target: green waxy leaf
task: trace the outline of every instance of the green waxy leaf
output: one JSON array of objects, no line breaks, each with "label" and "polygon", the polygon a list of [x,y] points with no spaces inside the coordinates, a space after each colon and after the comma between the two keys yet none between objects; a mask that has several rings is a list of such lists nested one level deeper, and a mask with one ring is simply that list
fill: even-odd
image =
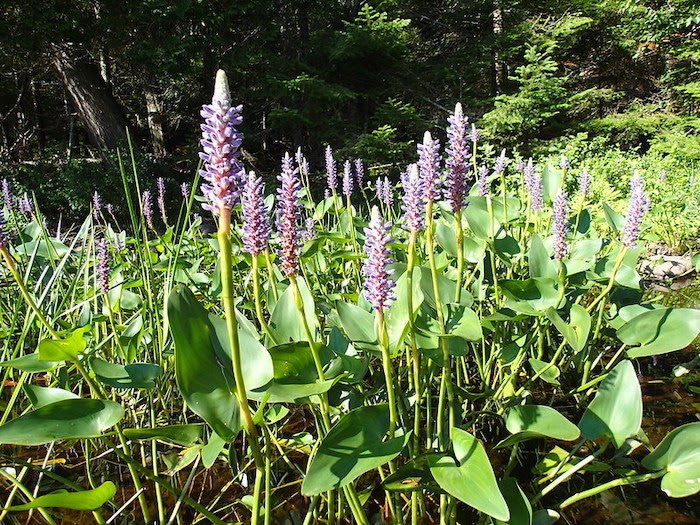
[{"label": "green waxy leaf", "polygon": [[[297,306],[293,286],[289,286],[282,294],[275,306],[270,319],[270,329],[278,343],[304,341],[308,340]],[[303,311],[311,333],[315,334],[319,327],[317,318],[315,314],[315,305],[314,300],[303,278],[296,278],[301,298],[303,302]]]},{"label": "green waxy leaf", "polygon": [[616,332],[621,341],[630,346],[638,346],[627,351],[627,355],[631,358],[658,355],[682,349],[690,345],[700,332],[700,310],[685,308],[666,308],[646,311],[634,317]]},{"label": "green waxy leaf", "polygon": [[551,407],[536,405],[523,405],[509,408],[506,418],[506,429],[513,434],[498,444],[496,448],[503,448],[526,440],[547,437],[567,441],[575,440],[581,435],[578,427],[569,421],[561,414]]},{"label": "green waxy leaf", "polygon": [[92,511],[98,509],[105,503],[112,499],[116,494],[117,489],[113,482],[107,481],[95,489],[73,492],[61,490],[38,497],[28,503],[21,505],[15,505],[7,508],[6,510],[13,511],[22,511],[39,508],[45,508],[54,507],[74,510],[87,511]]},{"label": "green waxy leaf", "polygon": [[68,337],[60,339],[45,339],[40,342],[38,348],[39,360],[44,361],[77,361],[87,345],[83,336],[92,327],[86,326],[74,330]]},{"label": "green waxy leaf", "polygon": [[570,323],[565,322],[554,308],[549,309],[546,314],[565,339],[567,343],[575,352],[579,352],[585,348],[591,328],[591,319],[589,314],[584,307],[578,304],[572,304],[570,311]]},{"label": "green waxy leaf", "polygon": [[453,427],[451,435],[456,461],[452,457],[446,456],[431,461],[430,470],[438,484],[447,492],[465,503],[486,514],[498,520],[505,521],[510,520],[510,512],[507,504],[500,491],[491,465],[483,445],[475,438],[465,431]]},{"label": "green waxy leaf", "polygon": [[24,384],[23,389],[35,409],[37,409],[55,402],[67,399],[77,399],[80,397],[69,391],[58,388],[42,387],[34,385]]},{"label": "green waxy leaf", "polygon": [[633,366],[630,361],[625,360],[615,366],[601,383],[596,396],[586,409],[578,425],[586,439],[597,439],[603,437],[611,438],[616,448],[620,448],[628,437],[636,434],[640,430],[642,415],[642,401],[640,385]]},{"label": "green waxy leaf", "polygon": [[529,271],[531,278],[546,278],[554,280],[558,279],[558,272],[556,266],[550,257],[541,239],[537,234],[532,234],[530,248],[528,252]]},{"label": "green waxy leaf", "polygon": [[155,380],[162,373],[162,369],[159,365],[148,363],[134,363],[127,365],[113,364],[99,358],[93,358],[89,360],[91,368],[100,382],[115,388],[151,388],[155,387]]},{"label": "green waxy leaf", "polygon": [[534,278],[521,281],[519,280],[504,280],[499,283],[506,300],[505,305],[509,308],[522,313],[535,316],[544,315],[549,308],[557,308],[559,303],[559,294],[556,281],[548,278]]},{"label": "green waxy leaf", "polygon": [[666,470],[661,482],[661,488],[668,496],[676,498],[685,497],[695,494],[700,491],[700,423],[696,422],[684,425],[675,429],[665,437],[652,453],[645,457],[642,461],[644,467],[651,470]]},{"label": "green waxy leaf", "polygon": [[17,358],[1,362],[0,363],[0,367],[10,367],[27,372],[33,373],[50,371],[54,369],[62,363],[62,361],[43,361],[39,359],[39,352],[30,354]]},{"label": "green waxy leaf", "polygon": [[510,519],[507,521],[496,520],[496,525],[532,525],[533,513],[532,507],[528,499],[522,490],[518,485],[515,479],[509,477],[503,479],[498,483],[499,487],[507,502],[510,513]]},{"label": "green waxy leaf", "polygon": [[396,457],[407,444],[410,433],[384,441],[389,429],[389,408],[387,404],[359,407],[342,417],[323,439],[308,468],[301,490],[303,495],[313,495],[344,486],[363,474],[386,463]]},{"label": "green waxy leaf", "polygon": [[105,400],[77,398],[58,401],[41,407],[0,426],[0,444],[33,445],[39,445],[55,441],[67,439],[77,439],[97,437],[121,420],[125,411],[120,404]]}]

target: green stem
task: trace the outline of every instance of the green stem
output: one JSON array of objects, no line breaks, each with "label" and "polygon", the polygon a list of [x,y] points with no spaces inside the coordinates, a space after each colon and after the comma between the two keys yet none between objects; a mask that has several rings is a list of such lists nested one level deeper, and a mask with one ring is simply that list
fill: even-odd
[{"label": "green stem", "polygon": [[628,248],[623,246],[620,250],[610,277],[609,281],[607,285],[590,305],[585,309],[590,313],[600,301],[606,297],[610,292],[614,286],[615,282],[615,277],[620,268],[622,264]]},{"label": "green stem", "polygon": [[600,485],[588,490],[580,492],[564,500],[559,506],[559,508],[564,508],[584,499],[606,491],[614,487],[634,484],[647,481],[658,478],[664,475],[666,473],[665,469],[657,472],[652,473],[635,475],[624,478],[619,478]]},{"label": "green stem", "polygon": [[257,318],[262,330],[275,346],[278,343],[271,331],[263,313],[260,290],[260,280],[258,259],[256,254],[251,254],[252,260],[252,267],[253,289],[255,308]]},{"label": "green stem", "polygon": [[463,248],[464,240],[464,235],[462,221],[462,214],[461,209],[455,213],[456,231],[457,255],[457,283],[455,293],[455,303],[459,303],[461,299],[461,295],[463,283],[464,265],[464,252]]}]

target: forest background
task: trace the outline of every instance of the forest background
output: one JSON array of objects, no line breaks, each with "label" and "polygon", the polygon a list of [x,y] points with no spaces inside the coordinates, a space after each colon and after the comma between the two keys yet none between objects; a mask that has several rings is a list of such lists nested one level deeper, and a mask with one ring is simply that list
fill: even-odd
[{"label": "forest background", "polygon": [[207,102],[217,68],[228,72],[235,103],[243,104],[245,161],[268,178],[277,174],[280,156],[301,146],[321,180],[324,145],[331,144],[338,158],[363,158],[371,175],[397,175],[413,159],[424,130],[446,128],[446,118],[458,100],[494,149],[483,154],[496,156],[502,146],[519,156],[566,157],[572,166],[592,169],[598,190],[609,200],[624,195],[631,171],[638,168],[647,176],[668,172],[690,202],[700,161],[700,6],[696,0],[639,1],[617,0],[533,1],[389,0],[377,1],[251,0],[35,1],[5,0],[0,9],[0,175],[21,191],[34,192],[48,215],[74,221],[86,213],[94,190],[120,205],[121,184],[116,159],[117,147],[126,147],[128,127],[135,148],[139,174],[152,182],[161,175],[173,186],[192,179],[198,160],[199,108]]}]

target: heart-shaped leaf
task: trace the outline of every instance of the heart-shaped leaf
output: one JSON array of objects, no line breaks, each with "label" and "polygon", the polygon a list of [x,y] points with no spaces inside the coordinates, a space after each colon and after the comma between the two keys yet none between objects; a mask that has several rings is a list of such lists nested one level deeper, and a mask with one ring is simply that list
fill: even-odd
[{"label": "heart-shaped leaf", "polygon": [[578,427],[569,421],[561,414],[553,408],[539,405],[523,405],[509,408],[506,418],[506,429],[513,434],[498,444],[496,448],[502,448],[526,440],[547,437],[567,441],[575,440],[581,435]]},{"label": "heart-shaped leaf", "polygon": [[37,409],[55,402],[67,399],[77,399],[80,397],[69,391],[60,388],[42,387],[34,385],[24,384],[23,388],[34,408]]},{"label": "heart-shaped leaf", "polygon": [[638,346],[627,351],[627,355],[631,358],[663,354],[685,348],[700,334],[700,310],[685,308],[666,308],[646,311],[634,317],[616,332],[621,341],[630,346]]},{"label": "heart-shaped leaf", "polygon": [[642,461],[643,466],[651,470],[657,470],[666,469],[666,473],[662,479],[661,486],[662,490],[671,497],[677,498],[690,496],[700,491],[700,423],[696,422],[684,425],[675,429],[665,437],[652,453],[645,457]]},{"label": "heart-shaped leaf", "polygon": [[74,330],[68,337],[59,339],[45,339],[40,342],[38,348],[39,360],[44,361],[77,361],[80,355],[85,349],[87,344],[83,336],[92,327],[86,326]]},{"label": "heart-shaped leaf", "polygon": [[127,365],[114,364],[95,357],[90,360],[90,367],[97,377],[101,382],[114,388],[151,388],[155,387],[155,380],[162,373],[162,369],[159,365],[148,363],[134,363]]}]

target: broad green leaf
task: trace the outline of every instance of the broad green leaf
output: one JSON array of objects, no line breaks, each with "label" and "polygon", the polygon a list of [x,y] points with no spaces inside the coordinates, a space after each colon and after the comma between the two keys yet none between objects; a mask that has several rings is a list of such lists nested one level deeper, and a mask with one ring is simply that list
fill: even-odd
[{"label": "broad green leaf", "polygon": [[336,304],[336,308],[341,325],[347,336],[356,348],[375,352],[379,351],[375,326],[375,317],[370,313],[358,306],[343,302],[339,300]]},{"label": "broad green leaf", "polygon": [[521,249],[519,244],[515,238],[509,235],[508,235],[494,239],[494,253],[503,261],[508,265],[511,265],[513,257],[521,253]]},{"label": "broad green leaf", "polygon": [[28,257],[35,253],[38,257],[42,257],[48,260],[58,261],[70,252],[70,248],[61,242],[54,239],[36,239],[20,245],[15,248],[17,252]]},{"label": "broad green leaf", "polygon": [[531,278],[548,278],[556,281],[558,277],[558,272],[556,266],[550,257],[541,239],[537,234],[533,234],[531,238],[530,248],[528,252],[529,273]]},{"label": "broad green leaf", "polygon": [[557,308],[559,303],[559,294],[556,281],[548,278],[534,278],[525,280],[505,280],[498,282],[506,299],[505,306],[519,312],[536,316],[544,315],[549,308]]},{"label": "broad green leaf", "polygon": [[620,232],[623,229],[625,221],[625,217],[610,207],[607,203],[603,203],[603,208],[605,216],[606,221],[609,227],[616,233]]},{"label": "broad green leaf", "polygon": [[571,276],[577,273],[589,270],[595,265],[597,256],[601,249],[602,245],[602,239],[579,239],[572,243],[571,253],[569,254],[569,258],[564,261],[567,275]]},{"label": "broad green leaf", "polygon": [[113,364],[96,357],[89,360],[90,366],[95,375],[101,382],[114,388],[151,388],[155,387],[155,380],[162,373],[162,369],[159,365],[148,363],[134,363],[127,365]]},{"label": "broad green leaf", "polygon": [[29,412],[5,424],[0,427],[0,444],[33,445],[39,445],[65,439],[77,439],[97,437],[121,420],[125,409],[119,404],[111,401],[103,400],[78,398],[58,401]]},{"label": "broad green leaf", "polygon": [[62,361],[43,361],[39,359],[39,352],[30,354],[17,358],[1,362],[0,363],[0,367],[11,367],[19,370],[33,373],[50,371],[62,364]]},{"label": "broad green leaf", "polygon": [[528,361],[534,372],[539,373],[543,369],[547,369],[538,377],[549,384],[560,385],[558,378],[560,375],[560,371],[556,365],[551,365],[548,363],[535,358],[529,358]]},{"label": "broad green leaf", "polygon": [[415,267],[413,271],[412,288],[413,312],[408,312],[408,303],[407,299],[409,291],[408,284],[408,274],[405,270],[398,278],[394,292],[397,300],[392,303],[385,316],[387,330],[389,338],[389,349],[391,354],[395,355],[397,351],[401,351],[403,342],[408,333],[410,326],[410,318],[414,318],[424,299],[420,286],[420,269]]},{"label": "broad green leaf", "polygon": [[476,509],[489,515],[498,520],[507,521],[511,518],[508,506],[499,489],[490,461],[482,444],[475,438],[465,431],[458,428],[452,428],[451,436],[456,460],[448,456],[432,460],[430,466],[431,473],[439,485],[447,492],[453,496]]},{"label": "broad green leaf", "polygon": [[135,440],[144,440],[157,439],[185,446],[191,446],[201,438],[202,424],[178,424],[160,427],[148,428],[134,428],[124,429],[124,434],[128,439]]},{"label": "broad green leaf", "polygon": [[513,525],[532,525],[533,513],[532,507],[528,499],[514,478],[508,477],[499,481],[498,485],[507,503],[510,513],[510,519],[506,521],[496,520],[496,525],[502,525],[506,524]]},{"label": "broad green leaf", "polygon": [[546,202],[553,202],[557,194],[563,185],[563,172],[550,164],[547,164],[542,171],[542,180],[543,196]]},{"label": "broad green leaf", "polygon": [[666,308],[646,311],[634,317],[620,328],[617,333],[620,340],[630,346],[639,346],[628,350],[627,355],[631,358],[663,354],[685,348],[700,334],[700,310],[685,308]]},{"label": "broad green leaf", "polygon": [[553,323],[569,345],[575,352],[579,352],[585,348],[590,331],[591,325],[591,319],[589,314],[584,307],[578,304],[572,304],[570,311],[570,323],[565,322],[554,308],[549,309],[546,314],[549,320]]},{"label": "broad green leaf", "polygon": [[85,349],[87,344],[83,336],[92,327],[86,326],[74,330],[68,337],[60,339],[45,339],[40,342],[38,348],[39,360],[44,361],[77,361],[79,356]]},{"label": "broad green leaf", "polygon": [[28,503],[21,505],[16,505],[6,508],[10,511],[22,511],[39,508],[47,508],[54,507],[74,510],[89,511],[95,510],[99,508],[105,503],[112,499],[116,495],[117,489],[114,483],[110,481],[106,481],[95,489],[73,492],[68,492],[64,490],[59,490],[55,492],[38,497]]},{"label": "broad green leaf", "polygon": [[[297,306],[293,287],[289,286],[282,294],[276,304],[271,316],[269,325],[271,331],[279,343],[285,342],[306,341],[308,340]],[[303,308],[305,317],[312,334],[315,334],[319,327],[317,318],[315,314],[315,305],[314,300],[303,278],[297,278],[297,282],[301,298],[303,302]]]},{"label": "broad green leaf", "polygon": [[627,438],[637,433],[641,425],[642,413],[642,401],[640,385],[631,361],[625,360],[616,365],[602,382],[595,397],[586,409],[578,425],[586,439],[597,439],[605,436],[611,438],[616,448],[621,447]]},{"label": "broad green leaf", "polygon": [[533,513],[533,519],[532,521],[533,525],[553,525],[560,519],[560,515],[557,511],[550,509],[539,509]]},{"label": "broad green leaf", "polygon": [[301,490],[303,495],[313,495],[344,486],[363,474],[386,463],[396,457],[407,444],[410,433],[383,441],[389,430],[389,408],[386,404],[359,407],[343,416],[322,440],[308,467]]},{"label": "broad green leaf", "polygon": [[430,471],[430,460],[436,460],[444,455],[441,453],[427,453],[410,460],[384,479],[381,485],[384,490],[395,492],[409,492],[426,490],[437,493],[444,492],[435,481]]},{"label": "broad green leaf", "polygon": [[208,441],[207,444],[202,447],[201,452],[202,461],[205,468],[210,468],[216,461],[223,450],[226,443],[216,432],[212,432]]},{"label": "broad green leaf", "polygon": [[208,313],[199,303],[190,290],[182,285],[177,285],[170,294],[167,307],[170,327],[175,345],[175,369],[177,383],[183,398],[194,412],[201,417],[223,438],[228,442],[234,439],[241,427],[238,400],[234,393],[235,389],[231,368],[223,366],[217,354],[222,354],[221,350],[217,353],[215,345],[221,348],[222,342],[217,340],[217,332]]},{"label": "broad green leaf", "polygon": [[[627,288],[636,289],[640,289],[641,278],[636,269],[637,262],[639,257],[640,250],[629,250],[625,255],[622,264],[615,275],[615,284]],[[595,264],[593,278],[597,280],[609,280],[612,275],[617,259],[619,251],[615,250],[601,259]]]},{"label": "broad green leaf", "polygon": [[506,418],[506,427],[512,435],[498,444],[496,448],[503,448],[525,440],[547,437],[560,440],[569,441],[577,439],[580,435],[578,427],[569,421],[561,414],[553,408],[547,406],[533,405],[513,406],[509,409]]},{"label": "broad green leaf", "polygon": [[453,258],[457,258],[457,242],[455,230],[455,226],[450,226],[443,220],[437,220],[435,223],[435,235],[440,246]]},{"label": "broad green leaf", "polygon": [[696,422],[680,426],[667,435],[655,449],[641,461],[645,468],[652,470],[667,470],[661,481],[661,488],[668,496],[676,498],[690,496],[700,491],[700,423]]},{"label": "broad green leaf", "polygon": [[43,387],[34,385],[24,384],[23,389],[35,409],[37,409],[55,402],[67,399],[78,399],[79,396],[69,391],[59,388]]}]

